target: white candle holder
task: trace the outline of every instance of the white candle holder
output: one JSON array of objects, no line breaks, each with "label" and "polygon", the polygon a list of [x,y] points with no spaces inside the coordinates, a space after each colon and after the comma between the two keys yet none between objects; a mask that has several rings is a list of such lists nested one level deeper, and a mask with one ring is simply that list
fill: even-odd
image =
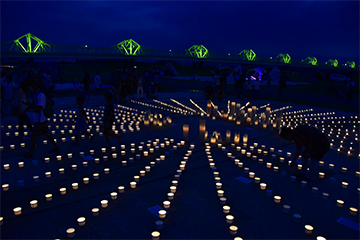
[{"label": "white candle holder", "polygon": [[135,189],[137,184],[136,182],[130,182],[130,187],[133,189]]},{"label": "white candle holder", "polygon": [[72,238],[75,236],[75,229],[74,228],[70,228],[66,230],[67,236],[67,237]]},{"label": "white candle holder", "polygon": [[230,206],[225,205],[224,207],[223,205],[223,211],[226,215],[227,214],[230,212]]},{"label": "white candle holder", "polygon": [[61,195],[65,195],[66,193],[66,188],[60,188],[59,190]]},{"label": "white candle holder", "polygon": [[22,208],[21,207],[17,207],[13,209],[14,214],[17,215],[21,215],[22,211]]},{"label": "white candle holder", "polygon": [[158,213],[160,218],[163,219],[166,217],[166,211],[164,210],[159,210],[159,212]]},{"label": "white candle holder", "polygon": [[226,221],[228,224],[232,224],[234,219],[234,216],[230,215],[227,215],[226,217]]}]

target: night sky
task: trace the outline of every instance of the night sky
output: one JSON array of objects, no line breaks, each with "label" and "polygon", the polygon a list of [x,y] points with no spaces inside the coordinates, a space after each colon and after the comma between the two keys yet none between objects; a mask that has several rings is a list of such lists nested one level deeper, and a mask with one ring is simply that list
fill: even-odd
[{"label": "night sky", "polygon": [[275,57],[280,53],[289,53],[292,58],[300,60],[312,55],[324,62],[331,58],[338,59],[340,64],[350,60],[359,63],[359,1],[353,1],[201,1],[81,1],[77,2],[73,1],[1,1],[1,42],[13,40],[29,32],[51,44],[70,46],[85,46],[110,47],[126,39],[132,38],[144,47],[162,50],[185,50],[195,44],[203,44],[208,50],[216,53],[237,54],[244,49],[253,49],[258,55],[266,57]]}]

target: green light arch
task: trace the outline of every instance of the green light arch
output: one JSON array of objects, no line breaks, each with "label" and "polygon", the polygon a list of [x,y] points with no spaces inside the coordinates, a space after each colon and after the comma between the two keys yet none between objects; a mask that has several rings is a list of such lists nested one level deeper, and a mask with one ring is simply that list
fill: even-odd
[{"label": "green light arch", "polygon": [[251,49],[246,49],[242,50],[239,54],[242,58],[247,60],[250,61],[255,61],[256,57],[256,53]]},{"label": "green light arch", "polygon": [[286,64],[290,63],[291,59],[290,55],[286,53],[287,54],[282,54],[282,53],[278,55],[277,58],[281,61],[279,62],[288,63]]},{"label": "green light arch", "polygon": [[347,64],[350,68],[355,68],[356,65],[354,61],[348,61]]},{"label": "green light arch", "polygon": [[308,57],[304,60],[303,60],[305,63],[310,64],[314,66],[318,65],[317,64],[317,59],[314,57]]},{"label": "green light arch", "polygon": [[125,55],[138,55],[141,51],[141,45],[138,44],[138,43],[131,39],[129,39],[121,42],[116,45],[118,51]]},{"label": "green light arch", "polygon": [[202,45],[194,45],[191,47],[186,51],[190,56],[200,58],[205,58],[209,57],[209,51]]},{"label": "green light arch", "polygon": [[[10,51],[14,46],[16,50],[19,49],[24,52],[27,53],[32,53],[45,52],[49,51],[50,47],[50,44],[47,43],[30,33],[28,33],[22,36],[17,39],[13,40],[13,44],[10,48]],[[21,44],[20,40],[24,38],[26,38],[26,48]],[[33,40],[37,42],[37,43],[33,49],[32,46],[31,40]]]},{"label": "green light arch", "polygon": [[329,59],[328,61],[330,64],[331,65],[335,67],[338,67],[338,63],[339,64],[337,59],[332,60],[334,59]]}]

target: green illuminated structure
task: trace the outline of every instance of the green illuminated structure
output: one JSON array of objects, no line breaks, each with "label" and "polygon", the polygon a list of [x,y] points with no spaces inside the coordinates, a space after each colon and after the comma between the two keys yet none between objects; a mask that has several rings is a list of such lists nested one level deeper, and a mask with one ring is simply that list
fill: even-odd
[{"label": "green illuminated structure", "polygon": [[330,64],[331,65],[335,67],[338,67],[338,63],[337,59],[333,60],[334,59],[329,59],[328,61]]},{"label": "green illuminated structure", "polygon": [[350,61],[352,62],[348,61],[347,63],[347,67],[348,66],[351,68],[355,68],[355,66],[356,66],[354,61]]},{"label": "green illuminated structure", "polygon": [[190,56],[200,58],[205,58],[209,57],[209,51],[202,45],[194,45],[191,47],[186,51]]},{"label": "green illuminated structure", "polygon": [[246,49],[242,51],[239,54],[243,59],[247,59],[249,61],[255,61],[256,56],[255,52],[251,49],[247,50]]},{"label": "green illuminated structure", "polygon": [[[51,45],[47,43],[38,38],[30,33],[28,33],[13,41],[13,45],[11,46],[10,51],[15,45],[15,50],[17,50],[20,48],[23,52],[28,53],[33,53],[44,52],[49,51],[50,46]],[[20,40],[24,38],[26,38],[26,48],[21,44]],[[33,40],[37,42],[37,43],[33,49],[31,41]]]},{"label": "green illuminated structure", "polygon": [[318,65],[317,64],[317,59],[314,57],[308,57],[304,60],[303,60],[305,63],[310,64],[314,66]]},{"label": "green illuminated structure", "polygon": [[127,39],[129,40],[125,40],[116,45],[117,49],[123,54],[128,55],[135,55],[139,54],[141,50],[141,46],[133,40],[131,39]]},{"label": "green illuminated structure", "polygon": [[290,63],[291,59],[290,55],[286,53],[287,54],[280,54],[276,57],[281,61],[279,62],[288,63],[286,64]]}]

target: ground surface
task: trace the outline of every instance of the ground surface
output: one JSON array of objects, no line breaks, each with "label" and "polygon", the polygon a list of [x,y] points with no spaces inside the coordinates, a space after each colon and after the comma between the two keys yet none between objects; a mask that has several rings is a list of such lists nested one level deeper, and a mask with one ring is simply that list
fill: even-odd
[{"label": "ground surface", "polygon": [[[210,135],[215,131],[221,132],[223,144],[220,148],[214,143],[207,154],[205,144],[199,140],[199,120],[205,118],[178,114],[161,109],[135,103],[126,103],[122,105],[133,109],[117,108],[119,110],[137,113],[151,109],[152,114],[156,112],[172,118],[172,123],[161,127],[146,127],[140,122],[140,131],[126,132],[122,143],[125,147],[125,155],[121,156],[121,148],[116,139],[110,139],[116,150],[103,153],[101,149],[105,144],[105,139],[94,128],[95,137],[93,141],[81,139],[78,147],[71,147],[70,122],[66,122],[65,111],[75,110],[74,97],[56,98],[56,122],[49,122],[61,149],[60,153],[48,154],[52,144],[43,145],[44,137],[40,137],[32,159],[25,159],[20,156],[29,146],[29,140],[25,142],[25,148],[21,148],[19,137],[15,137],[17,120],[13,117],[3,117],[1,124],[1,165],[10,164],[10,170],[1,169],[1,184],[9,184],[9,190],[1,192],[2,239],[67,239],[67,228],[75,228],[75,238],[84,239],[151,239],[151,233],[157,230],[155,222],[160,218],[148,209],[157,206],[162,208],[180,164],[185,158],[191,143],[196,144],[179,179],[176,193],[163,223],[160,239],[232,239],[237,236],[246,239],[316,239],[317,235],[330,239],[359,239],[359,215],[350,214],[350,206],[359,209],[359,178],[356,173],[359,169],[359,143],[357,137],[359,125],[354,113],[275,102],[269,103],[272,110],[288,106],[293,107],[282,111],[295,119],[305,121],[305,114],[321,114],[306,117],[310,123],[324,129],[335,147],[323,157],[324,165],[315,170],[326,173],[323,181],[316,176],[304,186],[298,181],[292,181],[291,176],[297,174],[297,169],[287,169],[288,152],[295,152],[294,144],[281,140],[277,135],[278,130],[270,128],[264,129],[257,126],[237,125],[226,120],[206,118],[206,129]],[[190,107],[195,108],[190,102],[189,97],[206,110],[206,101],[201,93],[175,92],[159,94],[158,100],[174,105],[169,99],[173,98]],[[233,224],[227,223],[214,181],[214,171],[218,172],[230,214],[234,216]],[[165,138],[174,142],[158,150],[146,157],[136,158],[136,154],[143,154],[137,147],[143,144],[144,150],[149,140],[152,144],[158,138],[160,143],[165,143]],[[235,133],[248,134],[249,139],[246,148],[242,142],[234,146],[226,142],[226,130],[231,131],[231,143]],[[84,103],[94,118],[104,104],[103,98],[98,96]],[[157,162],[138,182],[136,189],[130,189],[130,183],[138,173],[161,156],[166,155],[165,160]],[[182,124],[188,124],[190,129],[188,142],[174,150],[173,146],[183,140]],[[248,172],[252,172],[273,191],[272,195],[260,189],[259,184],[251,179]],[[118,193],[117,200],[111,200],[110,193],[117,192],[118,186],[125,186],[125,193]],[[256,159],[242,155],[237,146],[251,153]],[[86,226],[79,227],[77,221],[79,217],[86,217]],[[252,104],[259,107],[270,102],[256,99]],[[304,227],[308,224],[314,227],[312,234],[305,234]],[[230,234],[229,225],[236,225],[239,229],[235,235]],[[92,160],[87,161],[79,153],[99,159],[99,164]],[[229,100],[245,105],[245,100],[230,96]],[[227,102],[217,103],[219,110],[227,111]],[[15,216],[12,210],[16,207],[22,207],[22,215]],[[121,121],[125,129],[129,126],[128,116],[135,116],[130,114]],[[38,208],[30,208],[30,200],[38,200]],[[108,208],[102,208],[100,201],[105,199],[109,201]],[[99,216],[92,216],[92,208],[100,208]],[[61,195],[58,190],[64,186],[67,190],[66,195]],[[336,207],[338,198],[345,202],[343,207]],[[274,203],[274,195],[281,196],[281,203]],[[292,208],[287,214],[283,210],[284,203]],[[298,223],[293,220],[296,213],[302,215]],[[74,191],[71,186],[76,181],[80,187]],[[52,193],[52,201],[46,201],[45,195]],[[210,154],[217,169],[210,167]],[[131,153],[131,143],[135,143],[136,153]],[[141,102],[161,106],[148,99]],[[269,162],[280,169],[266,168]],[[242,167],[235,165],[235,158],[243,163]],[[259,149],[268,151],[267,155],[257,153]],[[89,177],[89,184],[82,183],[84,177]],[[99,173],[99,179],[95,180],[92,173]],[[65,174],[59,174],[59,168],[65,168]],[[51,178],[45,178],[45,172],[51,172]],[[350,185],[346,188],[342,188],[342,181]],[[118,153],[117,159],[112,159],[112,153]],[[19,186],[18,180],[24,180],[24,186]],[[322,193],[329,193],[328,199],[323,198]],[[24,168],[17,166],[20,161],[24,162]],[[344,145],[340,152],[336,151],[340,144]],[[347,152],[351,145],[353,149],[348,157]],[[32,176],[39,176],[39,181],[35,182]],[[74,154],[71,159],[66,158],[68,153]],[[62,155],[62,160],[58,161],[56,155]],[[318,188],[317,194],[313,192],[313,186]],[[106,175],[104,168],[109,168],[110,172]],[[257,113],[264,112],[265,108],[260,108]],[[249,147],[257,143],[252,152]],[[15,145],[15,150],[10,150],[10,145]],[[62,143],[62,137],[70,140]],[[46,157],[50,158],[49,163],[44,162]],[[347,168],[346,174],[342,170],[342,166]],[[90,150],[95,150],[94,155],[90,155]],[[88,162],[88,167],[83,166],[83,162]],[[71,170],[75,163],[78,169]],[[227,153],[232,153],[233,158],[228,157]],[[284,157],[285,161],[281,162],[279,157]],[[350,135],[346,137],[346,127]],[[102,156],[108,156],[107,162]],[[335,164],[332,169],[328,164]],[[133,163],[128,158],[134,158]]]}]

